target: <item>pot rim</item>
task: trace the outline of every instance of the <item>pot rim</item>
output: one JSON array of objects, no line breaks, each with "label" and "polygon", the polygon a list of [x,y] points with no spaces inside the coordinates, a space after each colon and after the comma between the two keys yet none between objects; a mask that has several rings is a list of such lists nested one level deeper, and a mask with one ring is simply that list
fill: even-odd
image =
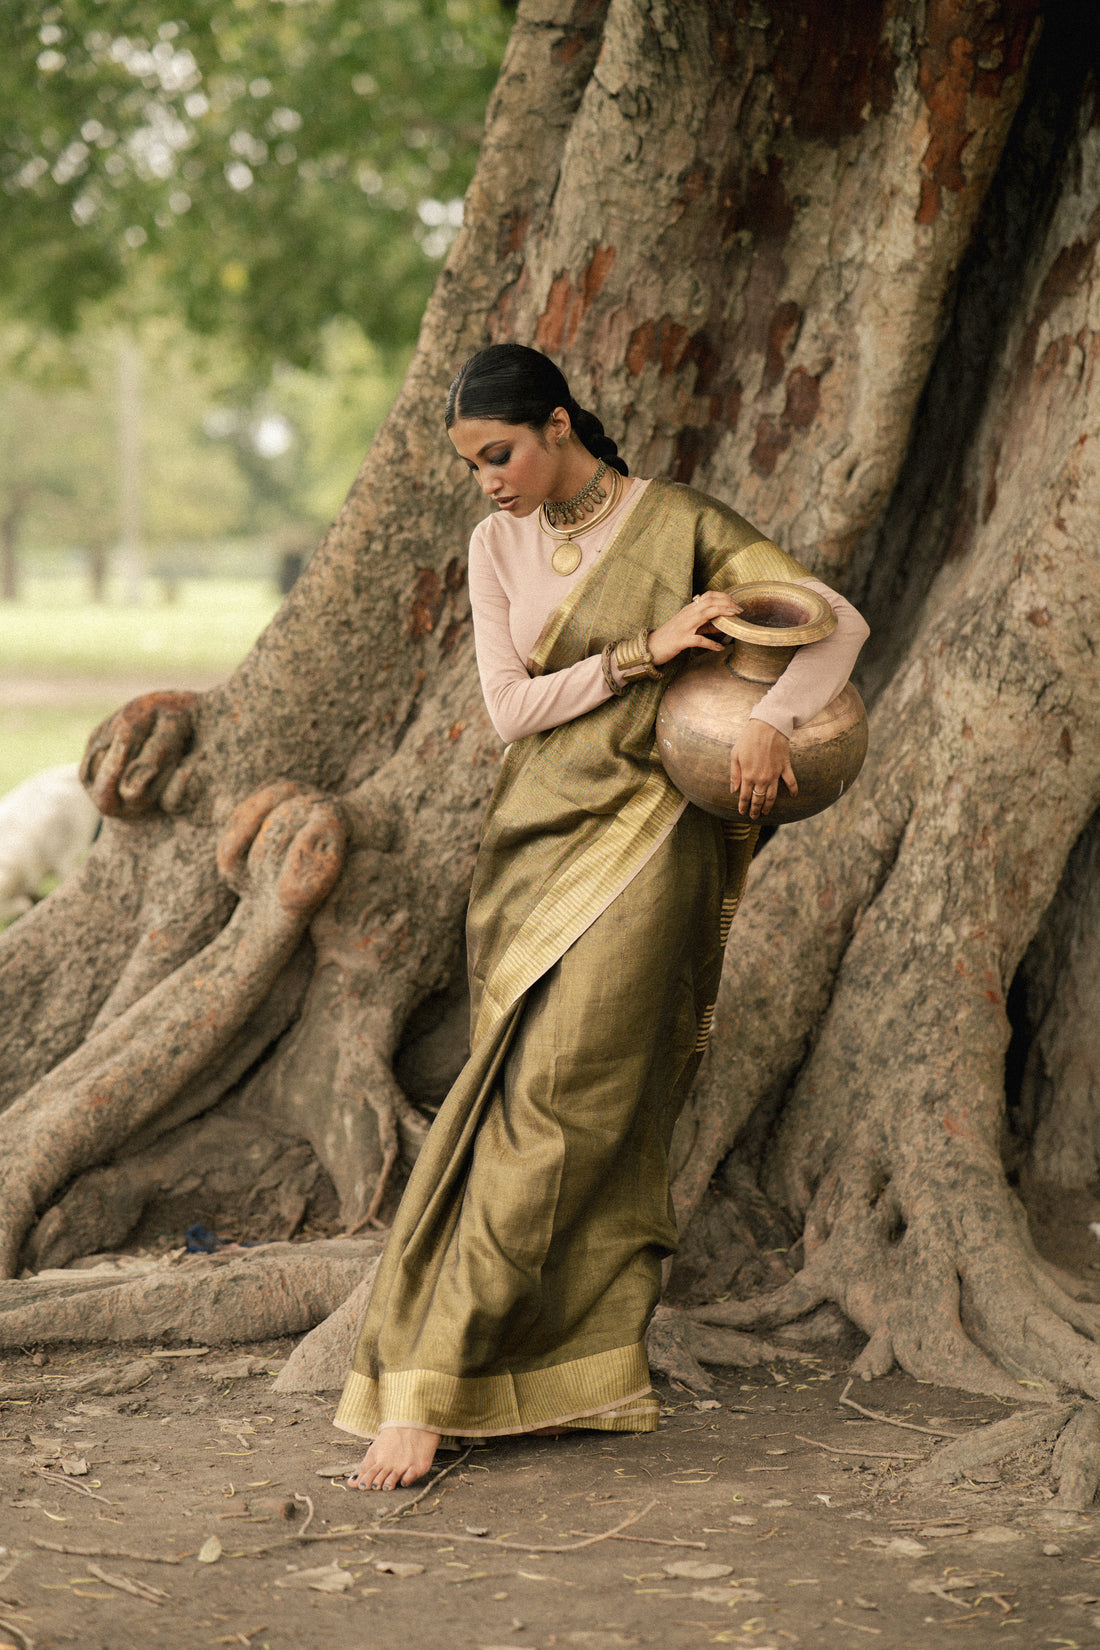
[{"label": "pot rim", "polygon": [[828,602],[816,592],[806,586],[792,581],[766,580],[747,583],[735,588],[729,593],[748,610],[755,601],[760,604],[780,600],[801,606],[806,614],[802,623],[791,625],[766,625],[754,622],[743,613],[733,618],[718,617],[713,620],[714,627],[732,638],[761,646],[793,648],[824,639],[836,629],[837,618]]}]

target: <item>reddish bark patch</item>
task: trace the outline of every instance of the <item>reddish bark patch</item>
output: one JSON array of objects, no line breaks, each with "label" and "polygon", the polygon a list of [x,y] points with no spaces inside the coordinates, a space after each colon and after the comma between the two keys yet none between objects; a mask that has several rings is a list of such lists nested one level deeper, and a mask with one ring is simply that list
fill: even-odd
[{"label": "reddish bark patch", "polygon": [[546,307],[539,319],[536,330],[537,346],[548,353],[560,349],[564,336],[573,294],[569,276],[563,272],[557,276],[552,284]]},{"label": "reddish bark patch", "polygon": [[546,307],[537,324],[536,339],[538,347],[551,353],[574,342],[583,318],[601,292],[616,257],[616,249],[612,247],[596,247],[575,288],[567,272],[560,273],[552,284]]},{"label": "reddish bark patch", "polygon": [[445,600],[445,587],[435,569],[425,568],[419,570],[412,604],[409,613],[407,633],[411,640],[418,640],[434,631],[442,612]]},{"label": "reddish bark patch", "polygon": [[529,209],[524,210],[513,208],[502,216],[499,226],[498,241],[498,254],[503,258],[513,255],[519,251],[525,242],[530,223],[531,213]]},{"label": "reddish bark patch", "polygon": [[626,351],[625,362],[628,370],[632,376],[639,377],[646,364],[653,358],[656,334],[656,327],[654,321],[646,321],[633,332]]},{"label": "reddish bark patch", "polygon": [[763,476],[771,476],[779,457],[789,447],[791,439],[790,429],[764,415],[757,422],[755,444],[750,455],[750,462],[757,473]]},{"label": "reddish bark patch", "polygon": [[764,369],[762,379],[762,388],[769,388],[778,383],[783,374],[786,362],[786,352],[794,340],[802,313],[800,307],[791,300],[778,305],[772,316],[767,329]]},{"label": "reddish bark patch", "polygon": [[929,140],[921,163],[922,179],[916,222],[929,226],[939,218],[945,189],[957,193],[965,187],[964,151],[976,128],[971,122],[970,97],[996,101],[1007,78],[1021,69],[1037,10],[1037,0],[1007,0],[993,7],[985,0],[930,0],[918,70],[918,85],[929,114]]},{"label": "reddish bark patch", "polygon": [[1045,607],[1033,609],[1027,614],[1028,622],[1039,628],[1044,628],[1050,624],[1051,618],[1049,611]]},{"label": "reddish bark patch", "polygon": [[1063,726],[1059,740],[1059,748],[1061,756],[1068,762],[1075,755],[1071,729],[1067,726]]},{"label": "reddish bark patch", "polygon": [[820,375],[812,375],[800,366],[793,369],[787,380],[787,393],[783,416],[785,421],[796,428],[801,429],[809,427],[817,416],[820,404]]}]

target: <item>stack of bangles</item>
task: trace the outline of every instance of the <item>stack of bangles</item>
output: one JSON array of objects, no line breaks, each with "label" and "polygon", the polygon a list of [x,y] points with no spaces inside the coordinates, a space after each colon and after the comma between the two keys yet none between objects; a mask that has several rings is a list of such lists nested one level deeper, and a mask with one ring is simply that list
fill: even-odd
[{"label": "stack of bangles", "polygon": [[[643,679],[658,680],[662,678],[662,670],[655,663],[649,648],[649,630],[644,628],[634,637],[607,644],[602,651],[601,659],[604,677],[610,692],[617,697],[623,695],[631,685]],[[617,682],[612,669],[613,657],[622,680]]]}]

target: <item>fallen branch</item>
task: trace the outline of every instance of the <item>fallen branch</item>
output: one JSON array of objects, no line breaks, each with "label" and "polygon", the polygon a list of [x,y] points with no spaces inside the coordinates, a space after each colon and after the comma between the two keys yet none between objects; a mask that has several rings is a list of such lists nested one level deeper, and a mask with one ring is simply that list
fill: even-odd
[{"label": "fallen branch", "polygon": [[[618,1537],[625,1530],[646,1516],[659,1503],[654,1498],[639,1512],[630,1515],[611,1529],[569,1544],[542,1545],[509,1541],[504,1539],[442,1530],[423,1530],[382,1523],[305,1537],[306,1543],[364,1538],[371,1542],[375,1537],[401,1536],[441,1541],[471,1543],[484,1547],[537,1554],[560,1554],[578,1551],[600,1542]],[[246,1558],[285,1548],[302,1540],[302,1531],[269,1543],[237,1552],[222,1554],[226,1558]],[[671,1545],[698,1546],[705,1550],[705,1543],[670,1543]]]},{"label": "fallen branch", "polygon": [[61,1544],[42,1539],[31,1537],[31,1544],[37,1548],[70,1556],[101,1557],[178,1565],[183,1561],[177,1556],[141,1553],[126,1549],[106,1548],[83,1545]]},{"label": "fallen branch", "polygon": [[425,1530],[371,1527],[369,1533],[379,1535],[400,1535],[450,1541],[464,1541],[511,1551],[519,1551],[536,1554],[564,1554],[578,1551],[605,1540],[612,1539],[647,1515],[659,1503],[655,1497],[640,1511],[629,1516],[613,1528],[571,1544],[535,1544],[514,1542],[498,1538],[468,1535],[455,1532]]},{"label": "fallen branch", "polygon": [[106,1505],[112,1505],[109,1499],[97,1494],[74,1479],[37,1466],[33,1470],[41,1477],[54,1484],[62,1485]]},{"label": "fallen branch", "polygon": [[924,1426],[866,1408],[847,1397],[854,1380],[850,1377],[837,1403],[851,1408],[867,1418],[887,1424],[931,1435],[950,1439],[968,1437],[967,1433],[950,1432],[943,1429]]},{"label": "fallen branch", "polygon": [[105,1571],[97,1565],[90,1563],[86,1566],[89,1574],[106,1584],[137,1598],[158,1606],[170,1601],[170,1595],[148,1584],[134,1581],[124,1576],[117,1576]]},{"label": "fallen branch", "polygon": [[[678,1548],[707,1550],[707,1544],[678,1538],[661,1538],[645,1537],[627,1534],[616,1534],[602,1536],[601,1539],[613,1539],[631,1542],[668,1546]],[[587,1535],[591,1532],[570,1531],[570,1535],[579,1536]]]},{"label": "fallen branch", "polygon": [[403,1503],[393,1511],[384,1515],[378,1522],[383,1523],[400,1517],[409,1512],[434,1489],[439,1482],[468,1459],[475,1446],[471,1444],[457,1459],[441,1469],[416,1496]]},{"label": "fallen branch", "polygon": [[921,1461],[925,1459],[923,1455],[894,1451],[881,1451],[865,1449],[848,1449],[804,1437],[800,1435],[794,1435],[797,1440],[831,1452],[845,1455]]},{"label": "fallen branch", "polygon": [[300,1531],[297,1532],[298,1539],[304,1538],[315,1513],[314,1503],[308,1495],[296,1492],[293,1499],[297,1502],[304,1502],[308,1508],[308,1513]]}]

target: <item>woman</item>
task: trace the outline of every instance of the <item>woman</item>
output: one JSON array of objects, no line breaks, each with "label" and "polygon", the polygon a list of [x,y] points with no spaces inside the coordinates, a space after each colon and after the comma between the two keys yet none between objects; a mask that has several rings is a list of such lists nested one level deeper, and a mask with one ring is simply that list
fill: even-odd
[{"label": "woman", "polygon": [[674,483],[632,480],[598,419],[578,406],[553,362],[519,345],[494,345],[468,360],[450,388],[445,419],[453,445],[498,511],[480,524],[471,540],[469,578],[479,670],[492,722],[509,746],[487,818],[468,913],[473,1049],[417,1160],[388,1242],[335,1424],[374,1440],[351,1482],[362,1489],[408,1486],[428,1471],[440,1440],[566,1429],[650,1431],[657,1426],[643,1339],[660,1291],[662,1262],[676,1247],[667,1162],[672,1127],[697,1069],[721,968],[720,912],[727,864],[721,822],[684,803],[655,756],[654,727],[665,667],[693,649],[721,649],[712,621],[737,613],[736,586],[760,577],[804,580],[826,596],[839,617],[833,637],[803,649],[757,708],[731,759],[731,786],[750,821],[767,816],[782,778],[794,792],[788,735],[840,691],[868,630],[855,611],[727,507]]}]

